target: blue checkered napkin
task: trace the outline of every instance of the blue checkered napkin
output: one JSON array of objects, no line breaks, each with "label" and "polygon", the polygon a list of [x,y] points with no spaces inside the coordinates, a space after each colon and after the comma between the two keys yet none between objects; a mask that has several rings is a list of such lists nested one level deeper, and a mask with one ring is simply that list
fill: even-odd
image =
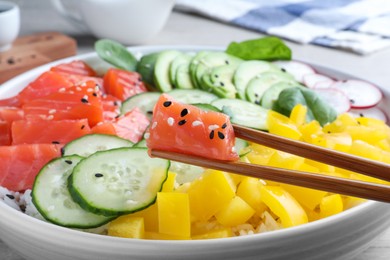
[{"label": "blue checkered napkin", "polygon": [[210,18],[283,38],[303,44],[310,43],[329,47],[349,50],[361,54],[368,54],[390,46],[390,0],[176,0],[176,9],[181,11],[197,13]]}]

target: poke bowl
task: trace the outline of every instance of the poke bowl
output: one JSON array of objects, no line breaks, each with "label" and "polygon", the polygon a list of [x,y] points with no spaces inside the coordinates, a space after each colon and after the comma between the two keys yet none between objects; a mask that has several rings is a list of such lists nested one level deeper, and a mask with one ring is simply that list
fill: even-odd
[{"label": "poke bowl", "polygon": [[[63,227],[44,220],[38,211],[27,212],[27,205],[32,205],[30,193],[13,192],[7,195],[8,190],[0,187],[0,238],[9,246],[25,258],[38,260],[53,259],[59,260],[66,259],[84,260],[89,259],[266,259],[352,259],[370,246],[373,241],[389,227],[390,221],[390,208],[388,204],[379,202],[367,201],[362,202],[341,212],[300,225],[284,228],[276,228],[267,232],[245,232],[232,237],[207,239],[189,239],[185,240],[175,239],[164,240],[159,237],[152,239],[135,239],[111,236],[101,234],[101,229],[97,228],[85,230]],[[76,60],[82,60],[92,67],[95,71],[103,73],[110,65],[102,60],[96,53],[92,53],[57,61],[40,67],[25,73],[3,84],[0,89],[0,95],[1,99],[12,97],[40,75],[54,66]],[[137,56],[168,50],[177,50],[183,52],[218,51],[222,48],[199,46],[148,46],[144,47],[134,47],[127,49]],[[316,73],[326,75],[335,80],[357,79],[334,69],[326,68],[314,64],[310,64]],[[380,88],[383,96],[378,106],[384,113],[389,113],[388,108],[390,94],[387,89]],[[23,205],[21,209],[8,201],[16,199]]]}]

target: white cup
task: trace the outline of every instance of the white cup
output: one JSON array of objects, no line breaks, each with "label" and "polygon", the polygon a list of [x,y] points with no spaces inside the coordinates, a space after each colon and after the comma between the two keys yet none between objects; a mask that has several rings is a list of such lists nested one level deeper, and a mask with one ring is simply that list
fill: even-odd
[{"label": "white cup", "polygon": [[20,11],[18,6],[14,3],[6,1],[0,1],[0,52],[6,51],[10,49],[14,40],[16,39],[19,33],[20,27]]},{"label": "white cup", "polygon": [[128,45],[140,44],[145,42],[158,34],[165,24],[174,6],[175,0],[81,0],[77,1],[77,12],[72,12],[65,7],[61,0],[51,0],[56,10],[71,23],[80,28],[87,27],[96,38],[108,38],[122,43]]}]

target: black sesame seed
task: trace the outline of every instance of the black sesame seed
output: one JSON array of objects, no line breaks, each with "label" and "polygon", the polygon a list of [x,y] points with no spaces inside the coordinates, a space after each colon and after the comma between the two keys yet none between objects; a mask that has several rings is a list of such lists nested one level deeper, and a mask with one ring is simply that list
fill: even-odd
[{"label": "black sesame seed", "polygon": [[217,78],[220,76],[217,74],[215,74],[214,77]]},{"label": "black sesame seed", "polygon": [[178,123],[179,126],[181,126],[185,124],[186,122],[186,121],[184,118],[182,121],[181,119]]},{"label": "black sesame seed", "polygon": [[85,125],[82,125],[81,128],[81,130],[85,128]]},{"label": "black sesame seed", "polygon": [[225,137],[225,135],[221,132],[218,131],[218,137],[223,140]]},{"label": "black sesame seed", "polygon": [[350,103],[353,104],[356,102],[352,99],[350,99]]},{"label": "black sesame seed", "polygon": [[226,85],[222,82],[220,82],[220,85],[222,86]]},{"label": "black sesame seed", "polygon": [[225,129],[227,127],[227,123],[225,123],[220,127],[223,129]]},{"label": "black sesame seed", "polygon": [[88,100],[84,98],[82,98],[81,101],[83,103],[88,103]]},{"label": "black sesame seed", "polygon": [[163,104],[164,107],[168,107],[173,103],[170,101],[165,101]]},{"label": "black sesame seed", "polygon": [[364,117],[364,114],[362,113],[359,114],[360,117]]},{"label": "black sesame seed", "polygon": [[66,163],[70,165],[73,163],[71,160],[65,160],[65,164]]},{"label": "black sesame seed", "polygon": [[102,177],[103,177],[103,174],[99,173],[95,173],[95,177],[99,177],[97,178]]},{"label": "black sesame seed", "polygon": [[255,100],[255,102],[254,103],[258,105],[260,105],[260,100]]},{"label": "black sesame seed", "polygon": [[281,69],[282,72],[286,72],[286,69],[282,68]]},{"label": "black sesame seed", "polygon": [[117,101],[115,101],[113,102],[114,106],[118,106],[119,105]]},{"label": "black sesame seed", "polygon": [[153,113],[153,111],[147,111],[147,115],[148,114],[152,115]]},{"label": "black sesame seed", "polygon": [[184,108],[181,112],[181,117],[183,117],[187,115],[188,113],[188,109]]},{"label": "black sesame seed", "polygon": [[15,199],[15,197],[11,194],[6,194],[6,196],[10,199]]},{"label": "black sesame seed", "polygon": [[212,130],[209,135],[209,138],[212,139],[214,138],[214,130]]},{"label": "black sesame seed", "polygon": [[327,131],[328,134],[332,133],[330,132],[332,131]]},{"label": "black sesame seed", "polygon": [[225,60],[225,62],[228,66],[229,65],[229,61],[227,60]]},{"label": "black sesame seed", "polygon": [[62,157],[65,153],[65,150],[63,146],[60,150],[61,152]]},{"label": "black sesame seed", "polygon": [[52,144],[60,144],[60,142],[58,141],[52,141]]},{"label": "black sesame seed", "polygon": [[117,115],[116,117],[115,115],[115,119],[119,118],[120,116],[121,115]]},{"label": "black sesame seed", "polygon": [[140,77],[138,77],[138,81],[141,82],[142,82],[142,78]]},{"label": "black sesame seed", "polygon": [[94,92],[92,95],[95,97],[97,97],[97,93]]}]

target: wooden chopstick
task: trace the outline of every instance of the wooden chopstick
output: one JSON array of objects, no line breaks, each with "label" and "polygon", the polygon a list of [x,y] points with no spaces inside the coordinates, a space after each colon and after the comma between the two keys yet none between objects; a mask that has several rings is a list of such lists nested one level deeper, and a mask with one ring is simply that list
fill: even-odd
[{"label": "wooden chopstick", "polygon": [[234,130],[236,137],[237,137],[279,150],[324,163],[352,171],[358,173],[388,181],[390,181],[390,165],[388,164],[349,154],[321,147],[271,134],[269,133],[260,131],[237,125],[233,125]]},{"label": "wooden chopstick", "polygon": [[384,202],[390,202],[390,186],[353,180],[349,179],[339,178],[322,174],[316,174],[305,172],[272,167],[251,164],[239,162],[229,162],[211,159],[190,155],[172,152],[157,150],[151,150],[150,152],[151,156],[172,160],[218,170],[245,175],[248,176],[295,185],[331,192],[352,196],[373,200]]}]

